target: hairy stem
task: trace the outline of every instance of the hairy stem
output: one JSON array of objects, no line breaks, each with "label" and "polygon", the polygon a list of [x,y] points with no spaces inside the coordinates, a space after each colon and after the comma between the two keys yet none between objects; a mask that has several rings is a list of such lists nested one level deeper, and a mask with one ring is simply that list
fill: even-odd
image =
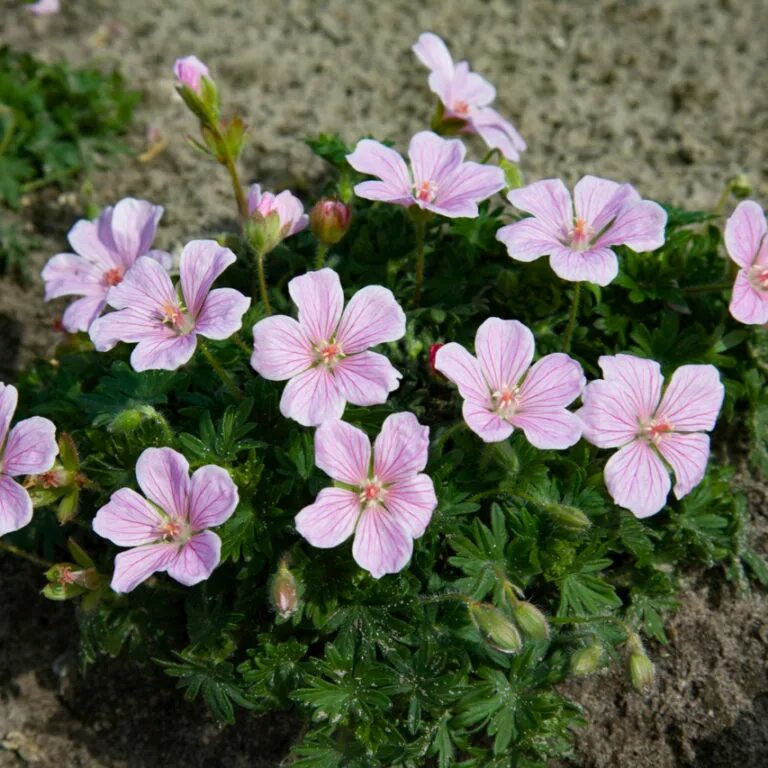
[{"label": "hairy stem", "polygon": [[54,564],[48,561],[31,554],[1,539],[0,540],[0,549],[21,558],[47,569],[53,567]]},{"label": "hairy stem", "polygon": [[227,154],[223,160],[223,164],[229,173],[237,202],[238,212],[241,223],[245,223],[249,216],[247,199],[243,188],[235,162],[231,155]]},{"label": "hairy stem", "polygon": [[315,261],[315,269],[318,270],[322,269],[325,263],[325,257],[328,250],[328,246],[322,242],[318,242]]},{"label": "hairy stem", "polygon": [[246,344],[237,334],[236,334],[229,338],[245,353],[250,356],[254,350]]},{"label": "hairy stem", "polygon": [[579,309],[581,290],[581,282],[576,282],[573,294],[570,314],[563,340],[563,352],[567,353],[570,351],[573,333],[575,329]]},{"label": "hairy stem", "polygon": [[419,216],[415,216],[413,220],[416,239],[416,266],[415,285],[413,299],[413,307],[416,308],[420,306],[422,292],[425,268],[425,238],[426,222]]},{"label": "hairy stem", "polygon": [[200,347],[203,354],[210,365],[217,374],[225,386],[232,396],[239,400],[243,399],[242,393],[232,378],[219,361],[213,354],[206,344],[201,342]]},{"label": "hairy stem", "polygon": [[261,250],[256,255],[258,275],[259,289],[262,302],[264,306],[265,313],[268,315],[272,315],[272,310],[268,295],[266,277],[264,265],[265,255]]},{"label": "hairy stem", "polygon": [[717,283],[714,283],[688,287],[683,289],[683,293],[690,295],[718,292],[732,288],[732,284],[727,282],[721,282]]}]

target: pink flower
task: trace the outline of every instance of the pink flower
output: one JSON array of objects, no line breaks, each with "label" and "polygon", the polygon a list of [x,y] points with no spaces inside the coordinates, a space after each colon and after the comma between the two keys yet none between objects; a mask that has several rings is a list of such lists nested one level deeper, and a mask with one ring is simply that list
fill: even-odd
[{"label": "pink flower", "polygon": [[430,429],[420,425],[412,413],[397,413],[387,417],[375,442],[371,462],[371,442],[362,431],[342,421],[330,420],[317,429],[315,440],[316,465],[344,487],[331,487],[321,490],[315,502],[298,513],[295,521],[298,532],[312,545],[319,548],[333,548],[354,534],[353,555],[355,561],[375,578],[402,570],[412,556],[413,540],[423,535],[437,503],[432,480],[422,472],[427,462]]},{"label": "pink flower", "polygon": [[100,509],[93,520],[93,529],[99,535],[128,550],[117,555],[111,586],[115,592],[129,592],[156,572],[167,572],[172,578],[186,586],[191,586],[208,578],[220,561],[221,539],[208,529],[222,524],[232,515],[238,503],[237,487],[226,470],[216,465],[202,466],[189,478],[189,464],[181,454],[169,448],[148,448],[139,457],[136,467],[137,482],[147,499],[127,487],[113,493],[108,504]]},{"label": "pink flower", "polygon": [[342,416],[347,401],[357,405],[371,405],[385,403],[389,393],[398,388],[401,375],[383,355],[367,350],[372,346],[399,339],[405,334],[405,315],[390,290],[380,286],[368,286],[357,292],[344,309],[344,294],[336,271],[326,268],[291,279],[288,287],[290,295],[299,310],[298,321],[283,315],[268,317],[253,326],[254,350],[250,364],[264,378],[275,381],[289,380],[280,402],[281,413],[305,426],[315,426]]},{"label": "pink flower", "polygon": [[504,172],[498,167],[463,161],[466,150],[461,141],[444,139],[431,132],[425,131],[416,134],[411,140],[409,150],[411,165],[410,172],[401,156],[396,151],[370,139],[361,140],[347,159],[351,166],[359,172],[379,177],[380,181],[367,181],[354,186],[355,193],[362,198],[388,202],[406,207],[415,206],[449,217],[477,217],[478,211],[477,204],[506,187]]},{"label": "pink flower", "polygon": [[59,0],[36,0],[38,1],[27,5],[27,10],[37,16],[50,15],[60,12],[60,4]]},{"label": "pink flower", "polygon": [[574,191],[575,207],[563,182],[558,179],[542,180],[510,192],[508,198],[514,206],[534,216],[501,228],[496,238],[505,244],[511,257],[519,261],[529,262],[549,254],[552,270],[563,279],[573,281],[587,281],[603,286],[608,285],[618,274],[618,260],[611,246],[624,245],[638,252],[655,250],[664,244],[667,215],[663,208],[655,202],[642,200],[632,186],[586,175],[576,185]]},{"label": "pink flower", "polygon": [[286,190],[276,195],[271,192],[262,192],[259,184],[254,184],[249,188],[248,205],[250,215],[257,212],[265,219],[273,213],[277,215],[279,223],[280,240],[304,230],[308,225],[309,218],[304,212],[304,208],[302,202],[290,192]]},{"label": "pink flower", "polygon": [[737,275],[729,308],[732,315],[738,321],[748,324],[765,324],[768,320],[768,245],[766,220],[762,208],[753,201],[742,201],[725,224],[725,245],[730,258],[741,267]]},{"label": "pink flower", "polygon": [[42,271],[46,301],[65,296],[83,296],[70,305],[62,318],[63,327],[71,333],[87,331],[105,307],[107,295],[111,287],[119,284],[139,257],[146,255],[169,269],[171,262],[171,256],[163,251],[150,250],[163,208],[141,200],[125,198],[113,206],[105,208],[96,221],[80,220],[69,230],[68,239],[75,253],[61,253],[51,258]]},{"label": "pink flower", "polygon": [[676,478],[674,493],[679,500],[700,483],[705,473],[709,452],[709,436],[703,433],[713,429],[725,392],[717,370],[713,365],[683,365],[675,371],[662,397],[663,377],[658,363],[624,354],[604,356],[598,360],[605,378],[588,384],[582,397],[584,405],[577,413],[584,426],[584,438],[600,448],[621,447],[607,462],[604,473],[607,488],[616,503],[641,518],[656,514],[664,507],[671,485],[667,465],[673,470]]},{"label": "pink flower", "polygon": [[166,271],[152,258],[140,258],[126,276],[124,281],[110,290],[107,303],[117,310],[96,320],[89,331],[97,351],[108,351],[119,342],[138,343],[131,356],[131,363],[135,371],[155,369],[174,370],[190,360],[196,348],[198,335],[217,340],[227,339],[241,327],[243,315],[250,305],[250,299],[230,287],[211,290],[212,284],[221,273],[235,261],[235,254],[211,240],[195,240],[185,245],[180,258],[181,300]]},{"label": "pink flower", "polygon": [[581,437],[581,426],[575,414],[565,408],[580,395],[585,383],[580,364],[563,353],[548,354],[531,367],[534,353],[534,337],[530,330],[518,321],[489,318],[478,329],[475,340],[476,358],[458,343],[448,343],[437,351],[435,368],[456,384],[463,399],[463,416],[468,426],[486,442],[499,442],[507,439],[516,428],[522,429],[530,443],[539,449],[563,449],[574,445]]},{"label": "pink flower", "polygon": [[430,88],[438,97],[444,106],[446,118],[465,121],[461,131],[479,134],[489,147],[499,149],[506,159],[517,161],[527,145],[516,129],[489,105],[495,100],[496,92],[492,84],[479,75],[470,71],[468,63],[464,61],[455,64],[443,40],[435,34],[427,32],[420,35],[419,39],[412,49],[422,63],[431,70],[429,81]]},{"label": "pink flower", "polygon": [[55,425],[46,418],[34,417],[21,421],[11,430],[10,425],[17,406],[18,393],[15,387],[0,383],[0,536],[21,529],[31,521],[33,513],[32,501],[26,489],[12,478],[19,476],[44,473],[51,469],[58,452],[55,436]]},{"label": "pink flower", "polygon": [[201,81],[203,76],[209,77],[209,70],[207,66],[194,55],[192,55],[176,60],[174,66],[174,74],[181,84],[195,92],[199,95],[201,92]]}]

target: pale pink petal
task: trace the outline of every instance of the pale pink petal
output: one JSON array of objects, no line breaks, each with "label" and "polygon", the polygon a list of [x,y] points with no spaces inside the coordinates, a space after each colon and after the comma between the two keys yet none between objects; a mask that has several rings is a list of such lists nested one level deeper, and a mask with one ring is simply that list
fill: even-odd
[{"label": "pale pink petal", "polygon": [[595,243],[595,247],[609,247],[613,245],[624,245],[639,253],[656,250],[664,244],[667,213],[658,203],[646,200],[641,200],[622,209],[611,226],[606,231]]},{"label": "pale pink petal", "polygon": [[140,341],[134,349],[131,355],[131,364],[134,370],[138,372],[149,370],[176,370],[191,359],[196,349],[197,341],[195,334],[165,337],[159,333],[150,338]]},{"label": "pale pink petal", "polygon": [[251,366],[264,378],[274,381],[279,381],[291,378],[308,369],[315,360],[315,354],[311,342],[302,326],[295,319],[282,315],[268,317],[260,321],[253,327],[254,349],[251,359]]},{"label": "pale pink petal", "polygon": [[[402,157],[394,150],[378,142],[364,138],[357,145],[355,149],[346,159],[353,168],[361,173],[374,176],[381,179],[381,193],[386,193],[392,201],[401,198],[408,199],[411,195],[412,187],[408,169]],[[355,191],[358,196],[367,197],[370,186],[361,184],[355,187]],[[382,196],[369,199],[387,199]]]},{"label": "pale pink petal", "polygon": [[534,215],[550,232],[555,238],[562,239],[566,237],[573,223],[573,208],[569,191],[560,179],[545,179],[509,192],[508,199],[516,208]]},{"label": "pale pink petal", "polygon": [[472,115],[470,124],[489,147],[498,149],[506,159],[516,163],[520,158],[520,154],[527,149],[526,143],[514,126],[494,109],[485,107],[478,110]]},{"label": "pale pink petal", "polygon": [[676,370],[670,380],[656,415],[656,419],[665,422],[676,432],[710,431],[714,428],[724,397],[724,388],[717,369],[711,365],[683,365]]},{"label": "pale pink petal", "polygon": [[[101,230],[108,229],[111,221],[112,207],[107,207],[102,212],[97,220],[91,221],[85,219],[77,221],[70,230],[67,237],[74,251],[88,261],[100,267],[103,272],[122,266],[122,260],[113,248],[101,239]],[[111,242],[111,233],[109,238]]]},{"label": "pale pink petal", "polygon": [[359,429],[343,421],[335,420],[323,423],[315,433],[315,465],[335,480],[354,486],[362,486],[369,476],[371,452],[371,444],[366,434]]},{"label": "pale pink petal", "polygon": [[174,264],[173,256],[168,252],[157,249],[151,249],[144,254],[146,257],[151,258],[159,263],[166,271],[170,271]]},{"label": "pale pink petal", "polygon": [[320,491],[314,503],[304,508],[296,515],[295,522],[297,532],[313,546],[324,549],[335,547],[347,539],[353,533],[360,511],[360,501],[357,493],[339,488],[325,488]]},{"label": "pale pink petal", "polygon": [[126,274],[122,282],[110,289],[107,298],[109,305],[116,309],[130,309],[134,311],[143,311],[148,314],[156,314],[167,304],[175,305],[177,301],[176,293],[168,273],[156,259],[145,256],[138,259],[130,270]]},{"label": "pale pink petal", "polygon": [[143,255],[150,249],[155,236],[157,225],[163,213],[163,207],[153,205],[146,201],[129,198],[125,198],[117,203],[113,208],[111,220],[111,235],[125,269],[129,268],[139,256]]},{"label": "pale pink petal", "polygon": [[561,247],[560,241],[552,235],[549,229],[537,219],[531,217],[500,228],[496,233],[496,238],[506,246],[510,257],[521,262],[531,262],[544,255],[548,255]]},{"label": "pale pink petal", "polygon": [[555,449],[560,450],[568,448],[576,444],[582,435],[582,427],[578,417],[564,408],[538,407],[527,408],[517,412],[508,420],[515,427],[523,430],[528,441],[535,447],[541,449]]},{"label": "pale pink petal", "polygon": [[635,410],[635,403],[626,397],[625,388],[616,383],[603,380],[597,380],[588,383],[582,394],[584,405],[577,413],[583,428],[583,436],[592,444],[602,448],[607,448],[623,446],[635,439],[640,429],[638,416]]},{"label": "pale pink petal", "polygon": [[354,190],[356,196],[363,199],[386,202],[407,207],[416,204],[416,201],[411,193],[400,188],[395,188],[386,182],[376,181],[366,181],[355,185]]},{"label": "pale pink petal", "polygon": [[422,182],[431,182],[436,186],[439,194],[444,185],[447,187],[447,180],[454,169],[462,163],[466,150],[462,142],[456,139],[445,139],[430,131],[421,131],[413,136],[410,142],[408,151],[416,189],[420,188]]},{"label": "pale pink petal", "polygon": [[192,586],[208,579],[213,571],[220,562],[221,540],[218,535],[210,531],[204,531],[194,535],[188,542],[179,548],[175,557],[167,566],[168,575],[185,586]]},{"label": "pale pink petal", "polygon": [[726,222],[724,237],[726,249],[731,259],[742,267],[746,269],[753,265],[761,248],[765,241],[768,228],[763,210],[756,202],[749,200],[741,201]]},{"label": "pale pink petal", "polygon": [[561,246],[550,250],[550,264],[553,270],[561,279],[578,282],[588,282],[603,286],[610,284],[618,274],[618,261],[614,252],[608,248],[593,246],[590,250],[580,251]]},{"label": "pale pink petal", "polygon": [[424,203],[423,207],[448,217],[474,217],[478,215],[478,204],[489,197],[505,188],[506,184],[504,173],[500,167],[479,164],[474,162],[464,162],[443,180],[438,189],[437,196],[433,203]]},{"label": "pale pink petal", "polygon": [[489,387],[482,373],[479,361],[458,343],[452,342],[440,347],[435,357],[435,368],[452,382],[458,386],[459,392],[463,398],[490,407],[491,403]]},{"label": "pale pink petal", "polygon": [[386,357],[377,353],[367,351],[340,359],[333,369],[333,375],[338,391],[345,400],[355,405],[364,406],[381,404],[387,401],[389,393],[396,390],[399,386],[402,376]]},{"label": "pale pink petal", "polygon": [[461,61],[456,64],[453,75],[450,81],[448,90],[449,94],[449,100],[447,105],[451,110],[458,104],[472,108],[481,109],[493,102],[496,96],[496,89],[490,82],[477,73],[470,71],[467,61]]},{"label": "pale pink petal", "polygon": [[580,395],[586,383],[581,365],[564,353],[553,353],[542,358],[530,368],[521,387],[518,399],[521,412],[531,408],[547,408],[567,406]]},{"label": "pale pink petal", "polygon": [[243,316],[250,306],[251,300],[238,291],[230,288],[220,288],[210,292],[205,299],[201,310],[195,323],[194,332],[213,340],[225,340],[241,329]]},{"label": "pale pink petal", "polygon": [[89,335],[97,351],[107,351],[113,348],[118,342],[135,343],[148,339],[175,339],[177,335],[174,330],[167,325],[163,324],[159,316],[155,313],[125,309],[105,315],[95,320],[90,326]]},{"label": "pale pink petal", "polygon": [[0,381],[0,461],[2,458],[2,451],[10,426],[10,424],[16,410],[18,402],[18,390],[12,385],[6,385]]},{"label": "pale pink petal", "polygon": [[732,296],[729,306],[730,313],[738,321],[747,324],[758,324],[762,325],[768,322],[768,292],[758,291],[751,283],[746,270],[739,270],[734,283]]},{"label": "pale pink petal", "polygon": [[171,517],[183,520],[188,520],[190,483],[189,474],[189,464],[184,456],[171,448],[146,448],[138,459],[136,466],[136,476],[138,483],[146,497]]},{"label": "pale pink petal", "polygon": [[302,202],[289,191],[286,190],[276,195],[274,204],[279,216],[281,227],[286,237],[297,233],[308,227],[309,218],[304,212],[304,208]]},{"label": "pale pink petal", "polygon": [[513,425],[492,411],[487,407],[474,400],[465,400],[462,407],[462,413],[465,421],[471,430],[477,434],[483,441],[488,443],[505,441],[513,433],[514,429]]},{"label": "pale pink petal", "polygon": [[40,417],[32,417],[18,423],[8,434],[6,445],[3,453],[0,457],[0,469],[5,474],[13,476],[44,473],[51,468],[59,451],[56,441],[56,427],[50,420]]},{"label": "pale pink petal", "polygon": [[104,279],[105,273],[104,267],[93,263],[80,256],[74,254],[63,253],[55,255],[48,261],[42,271],[41,276],[45,284],[45,301],[65,296],[95,296],[106,297],[108,286]]},{"label": "pale pink petal", "polygon": [[674,491],[676,498],[681,499],[702,481],[705,473],[709,455],[710,443],[709,436],[701,433],[683,434],[673,434],[663,435],[658,445],[658,450],[674,470],[676,482],[674,486]]},{"label": "pale pink petal", "polygon": [[283,416],[293,419],[304,426],[318,426],[328,419],[341,419],[345,406],[345,401],[333,376],[325,366],[315,366],[290,379],[284,390],[280,403],[280,410]]},{"label": "pale pink petal", "polygon": [[426,467],[429,447],[429,428],[420,424],[414,414],[405,412],[390,415],[385,420],[374,444],[374,473],[384,484],[394,483],[420,472]]},{"label": "pale pink petal", "polygon": [[59,0],[36,0],[36,2],[26,5],[26,10],[37,16],[43,16],[55,14],[60,11],[60,4]]},{"label": "pale pink petal", "polygon": [[28,492],[19,484],[8,476],[0,474],[0,536],[19,530],[31,522],[33,515],[33,504]]},{"label": "pale pink petal", "polygon": [[497,318],[489,318],[482,323],[476,333],[475,348],[482,372],[492,391],[499,391],[516,386],[523,374],[530,366],[534,352],[534,337],[530,330],[517,320],[504,320]]},{"label": "pale pink petal", "polygon": [[387,509],[399,525],[403,528],[414,538],[418,538],[422,536],[431,519],[433,512],[437,505],[437,499],[431,478],[424,474],[417,474],[409,477],[405,477],[391,485],[386,491],[384,502]]},{"label": "pale pink petal", "polygon": [[198,93],[201,91],[201,81],[203,76],[209,77],[209,69],[203,62],[194,55],[190,55],[183,58],[177,59],[174,65],[174,73],[177,79],[185,86]]},{"label": "pale pink petal", "polygon": [[215,240],[195,240],[185,244],[180,257],[180,276],[183,295],[187,309],[193,317],[197,317],[201,311],[214,281],[232,264],[237,260],[234,254],[230,249],[220,246]]},{"label": "pale pink petal", "polygon": [[87,296],[71,303],[62,316],[62,325],[68,333],[88,332],[96,319],[97,319],[106,306],[106,290],[103,297],[95,297]]},{"label": "pale pink petal", "polygon": [[606,486],[616,504],[630,510],[637,518],[644,518],[656,514],[664,507],[671,485],[669,474],[660,459],[647,443],[637,440],[617,451],[607,462],[604,471]]},{"label": "pale pink petal", "polygon": [[206,465],[196,470],[190,480],[188,505],[189,511],[189,520],[194,530],[199,531],[208,528],[219,526],[232,516],[239,502],[238,489],[228,471],[221,467],[213,465]]},{"label": "pale pink petal", "polygon": [[110,587],[117,593],[128,593],[155,573],[165,571],[176,556],[177,552],[177,545],[169,543],[157,543],[134,548],[120,553],[116,556],[114,564],[114,571]]},{"label": "pale pink petal", "polygon": [[404,312],[390,290],[381,286],[368,286],[355,293],[344,310],[336,336],[345,354],[349,355],[357,353],[379,344],[398,340],[405,335],[406,320]]},{"label": "pale pink petal", "polygon": [[416,44],[412,45],[412,50],[423,64],[431,70],[438,73],[447,80],[451,78],[453,74],[454,66],[451,55],[443,40],[435,34],[430,32],[425,32],[420,35]]},{"label": "pale pink petal", "polygon": [[363,512],[357,526],[352,550],[355,561],[377,579],[386,574],[396,573],[403,569],[410,559],[413,549],[413,538],[385,508],[378,506],[368,506]]},{"label": "pale pink petal", "polygon": [[640,196],[630,184],[620,184],[616,182],[598,177],[586,175],[574,186],[574,201],[575,217],[584,219],[597,236],[606,225],[612,221],[628,203],[640,201]]},{"label": "pale pink petal", "polygon": [[619,396],[624,399],[639,423],[647,421],[653,416],[659,403],[663,381],[660,367],[657,362],[625,354],[612,356],[601,356],[598,361],[604,375],[605,380],[615,383],[619,391]]},{"label": "pale pink petal", "polygon": [[298,319],[312,342],[317,344],[329,341],[334,335],[342,315],[344,297],[338,274],[333,269],[325,268],[292,279],[288,285],[289,294],[299,310]]},{"label": "pale pink petal", "polygon": [[123,488],[112,494],[109,502],[99,509],[92,523],[93,530],[100,536],[107,539],[120,546],[133,547],[153,543],[163,536],[158,527],[163,523],[163,518],[149,502],[133,490],[127,488]]},{"label": "pale pink petal", "polygon": [[249,215],[260,209],[259,208],[263,197],[260,184],[252,184],[249,189],[248,196],[248,207]]}]

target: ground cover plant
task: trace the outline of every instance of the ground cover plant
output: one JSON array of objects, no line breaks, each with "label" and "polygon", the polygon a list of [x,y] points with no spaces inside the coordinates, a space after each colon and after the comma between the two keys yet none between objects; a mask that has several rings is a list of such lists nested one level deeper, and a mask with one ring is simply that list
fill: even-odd
[{"label": "ground cover plant", "polygon": [[[763,328],[763,275],[765,220],[756,203],[741,203],[726,224],[721,212],[689,212],[643,200],[631,187],[585,176],[570,193],[555,179],[523,184],[516,166],[525,147],[512,127],[491,109],[492,89],[428,35],[415,48],[441,101],[430,131],[418,131],[409,147],[410,171],[395,150],[368,138],[347,147],[339,137],[321,136],[310,143],[338,172],[308,218],[294,196],[243,188],[237,167],[245,123],[220,114],[218,92],[204,65],[191,58],[176,64],[183,97],[202,125],[196,148],[220,163],[231,176],[242,230],[187,243],[177,262],[151,248],[163,210],[149,201],[119,200],[94,222],[78,222],[69,236],[73,253],[54,256],[44,272],[48,297],[75,296],[62,321],[72,333],[51,364],[39,365],[21,381],[22,420],[9,432],[16,392],[3,389],[3,533],[3,544],[49,560],[47,595],[79,599],[84,665],[101,653],[128,652],[176,677],[188,697],[200,695],[221,719],[232,722],[235,708],[300,710],[310,723],[294,749],[301,765],[537,765],[569,749],[569,733],[582,714],[553,687],[570,674],[589,674],[610,663],[624,664],[639,691],[652,689],[653,669],[646,641],[665,642],[663,614],[674,607],[678,578],[693,563],[704,563],[745,585],[748,573],[765,580],[765,566],[747,546],[748,513],[728,465],[709,457],[709,431],[716,446],[747,435],[756,467],[764,464]],[[436,134],[471,133],[484,163],[465,162],[463,144]]]}]

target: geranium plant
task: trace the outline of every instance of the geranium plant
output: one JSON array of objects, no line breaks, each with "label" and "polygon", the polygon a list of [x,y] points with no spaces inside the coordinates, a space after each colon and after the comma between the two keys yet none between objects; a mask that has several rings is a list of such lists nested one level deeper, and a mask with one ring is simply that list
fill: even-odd
[{"label": "geranium plant", "polygon": [[[334,170],[309,216],[297,196],[244,186],[238,162],[249,131],[242,117],[225,115],[212,70],[193,56],[175,64],[181,97],[200,125],[192,143],[230,176],[238,225],[187,243],[177,259],[153,248],[163,239],[159,205],[135,200],[116,201],[94,222],[79,222],[69,235],[74,253],[55,255],[44,270],[48,298],[78,296],[64,318],[71,336],[20,381],[22,422],[7,432],[16,390],[0,389],[0,518],[5,549],[36,557],[68,546],[70,555],[47,570],[49,598],[78,600],[84,666],[103,654],[126,653],[177,678],[188,699],[200,695],[218,718],[233,724],[236,709],[293,711],[308,721],[292,751],[300,766],[535,766],[567,753],[583,712],[554,687],[568,677],[623,663],[639,695],[653,696],[653,647],[666,642],[664,623],[686,569],[701,563],[745,588],[750,576],[768,582],[766,564],[749,548],[747,503],[723,447],[734,434],[747,434],[753,463],[766,471],[766,340],[765,321],[765,218],[756,202],[743,202],[725,224],[723,211],[690,212],[644,199],[628,182],[584,176],[571,197],[561,179],[523,182],[517,162],[526,145],[509,122],[489,107],[496,91],[429,32],[414,47],[440,103],[430,131],[416,129],[405,160],[397,148],[366,138],[353,145],[327,134],[308,143]],[[23,460],[20,434],[36,434],[34,454]],[[39,507],[30,523],[27,502]]]}]

